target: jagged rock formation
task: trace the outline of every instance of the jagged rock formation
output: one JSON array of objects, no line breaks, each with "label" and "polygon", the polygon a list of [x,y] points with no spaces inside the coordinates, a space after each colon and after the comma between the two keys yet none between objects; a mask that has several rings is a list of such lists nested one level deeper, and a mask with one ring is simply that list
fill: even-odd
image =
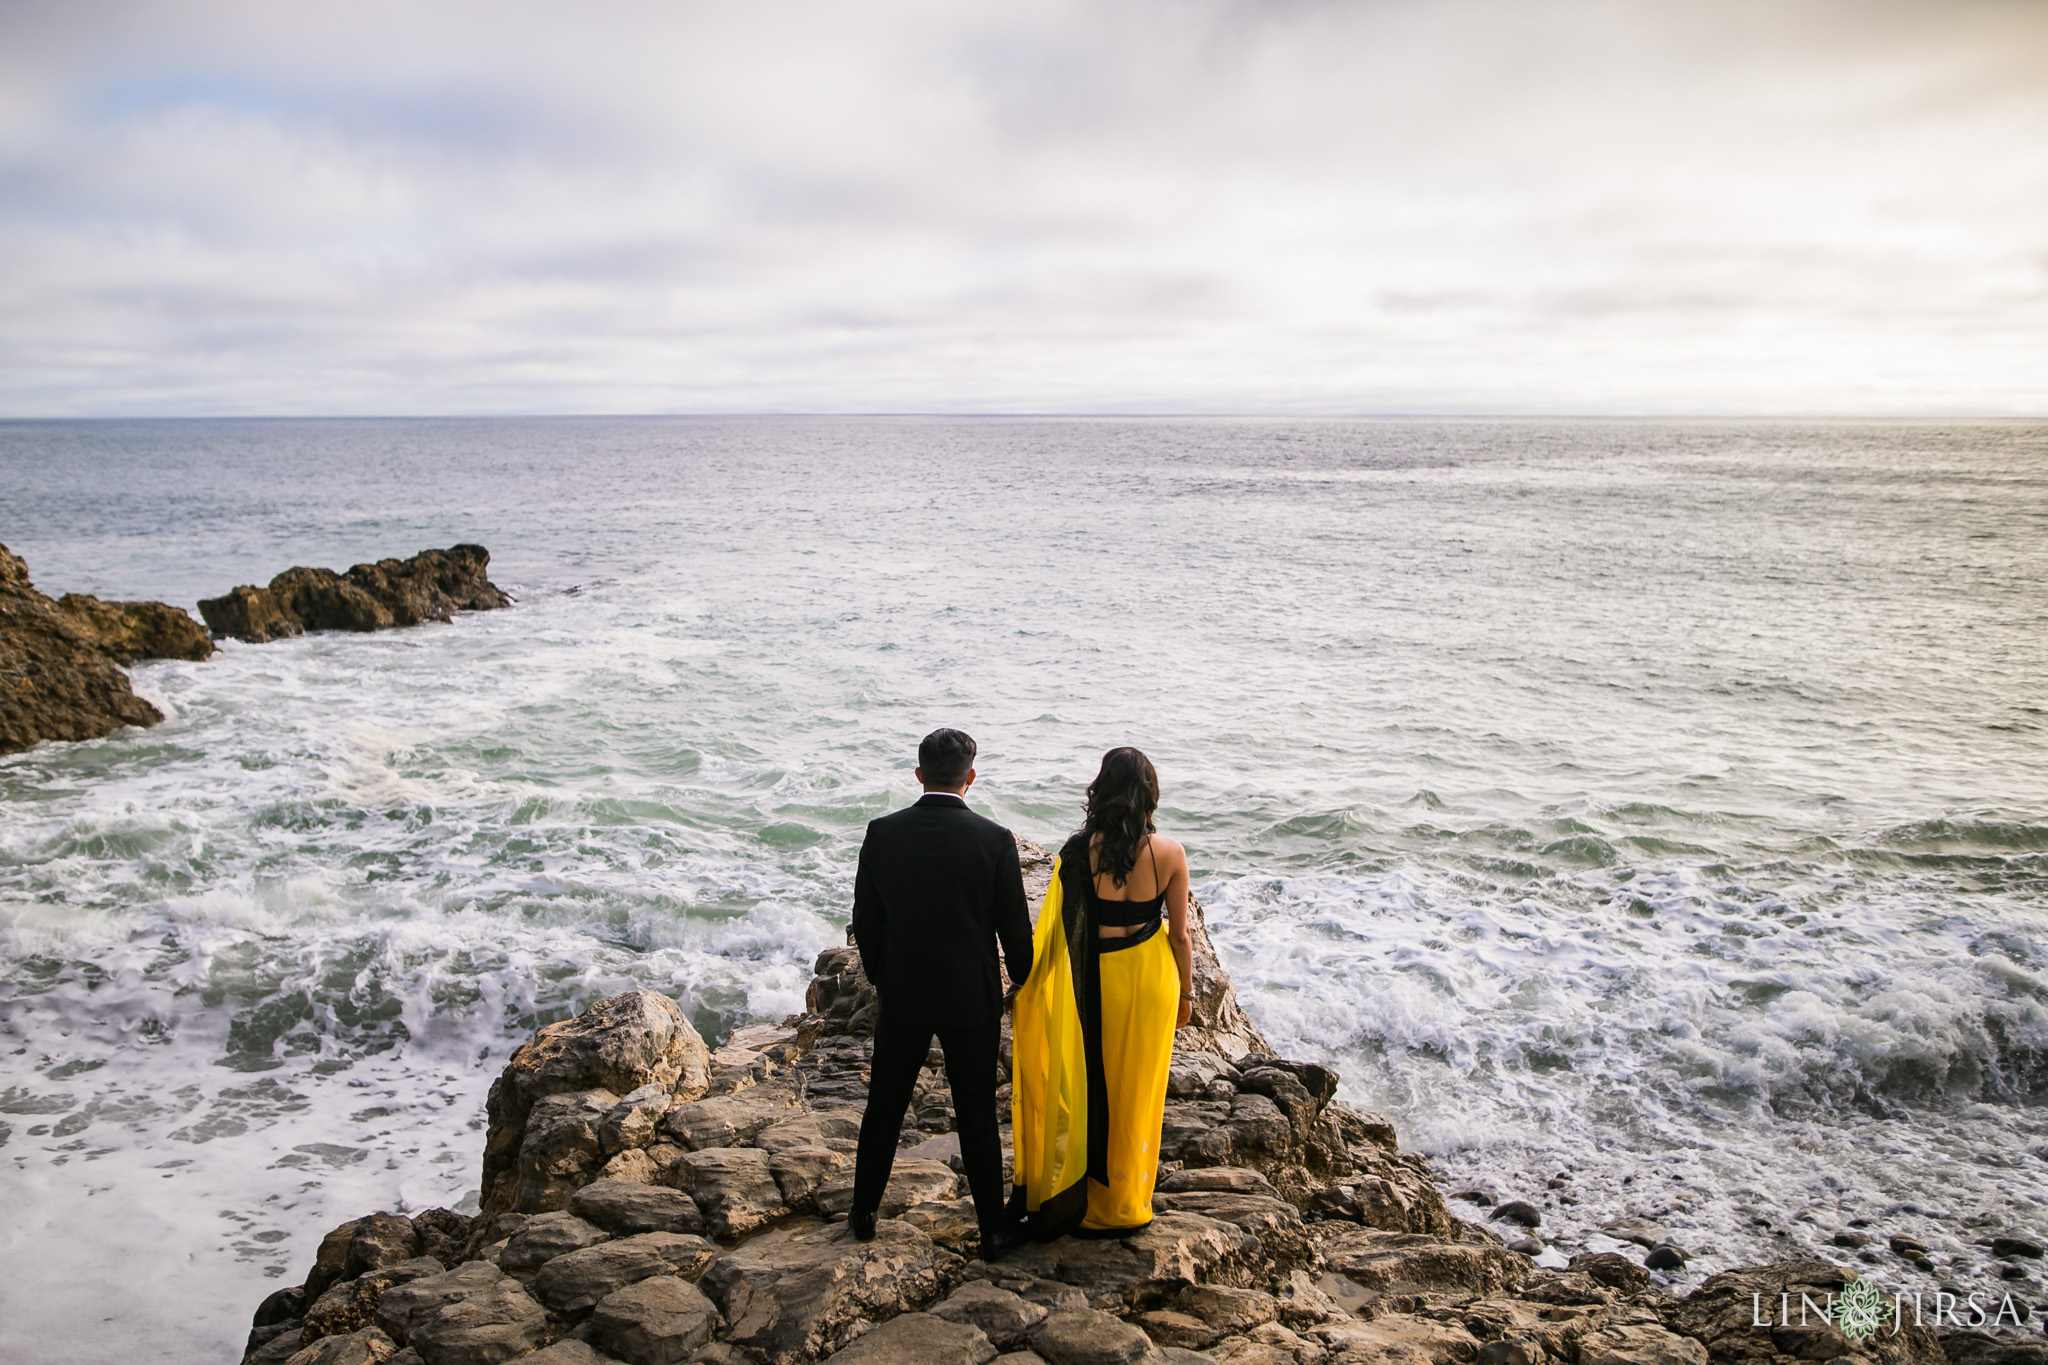
[{"label": "jagged rock formation", "polygon": [[[244,1365],[602,1365],[803,1365],[832,1356],[850,1365],[1022,1365],[1950,1365],[1934,1335],[1919,1326],[1857,1346],[1832,1327],[1756,1328],[1751,1295],[1824,1298],[1857,1274],[1819,1261],[1719,1274],[1683,1300],[1665,1295],[1642,1266],[1616,1253],[1574,1256],[1567,1270],[1540,1269],[1488,1229],[1453,1218],[1421,1158],[1401,1151],[1390,1124],[1335,1099],[1338,1077],[1327,1065],[1274,1057],[1242,1014],[1213,955],[1202,1025],[1177,1039],[1153,1224],[1124,1240],[1061,1239],[982,1264],[971,1205],[955,1172],[950,1100],[936,1054],[920,1082],[874,1241],[853,1242],[843,1222],[871,1042],[872,995],[851,947],[821,953],[805,1016],[739,1030],[710,1052],[670,1000],[645,990],[601,1002],[517,1052],[491,1095],[482,1214],[374,1214],[328,1234],[305,1285],[273,1294],[258,1310]],[[1957,1336],[1972,1365],[1994,1365],[1978,1338]],[[2036,1347],[2035,1354],[1995,1365],[2048,1365]]]},{"label": "jagged rock formation", "polygon": [[343,574],[320,568],[294,567],[273,578],[267,587],[239,586],[219,598],[201,600],[199,609],[213,635],[260,643],[317,630],[372,631],[433,621],[449,622],[456,611],[485,610],[511,606],[511,599],[485,577],[490,553],[482,546],[464,543],[445,550],[426,550],[406,560],[388,559],[356,565]]},{"label": "jagged rock formation", "polygon": [[184,610],[156,601],[105,601],[92,595],[66,594],[55,602],[58,610],[91,639],[101,653],[123,666],[147,659],[176,659],[199,662],[210,658],[217,650],[204,628]]},{"label": "jagged rock formation", "polygon": [[206,659],[214,648],[196,622],[179,609],[156,602],[105,602],[93,596],[69,595],[55,601],[33,588],[25,562],[0,545],[0,753],[19,751],[44,740],[82,740],[102,737],[126,725],[150,726],[164,719],[155,707],[134,695],[129,678],[118,665],[149,658]]}]

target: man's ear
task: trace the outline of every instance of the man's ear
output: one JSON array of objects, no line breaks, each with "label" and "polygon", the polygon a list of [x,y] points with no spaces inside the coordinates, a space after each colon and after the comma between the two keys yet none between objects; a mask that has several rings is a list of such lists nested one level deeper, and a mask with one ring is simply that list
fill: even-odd
[{"label": "man's ear", "polygon": [[921,787],[923,784],[923,775],[921,765],[914,768],[913,772],[914,778]]},{"label": "man's ear", "polygon": [[975,769],[970,768],[966,776],[966,778],[960,790],[964,793],[974,782],[977,774]]}]

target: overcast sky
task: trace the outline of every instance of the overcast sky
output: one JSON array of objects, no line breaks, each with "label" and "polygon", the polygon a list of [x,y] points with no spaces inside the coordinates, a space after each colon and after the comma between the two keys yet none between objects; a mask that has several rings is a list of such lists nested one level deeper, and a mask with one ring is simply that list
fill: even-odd
[{"label": "overcast sky", "polygon": [[2029,0],[1372,0],[1368,2],[648,3],[6,3],[0,6],[0,415],[562,412],[2048,412],[2048,4]]}]

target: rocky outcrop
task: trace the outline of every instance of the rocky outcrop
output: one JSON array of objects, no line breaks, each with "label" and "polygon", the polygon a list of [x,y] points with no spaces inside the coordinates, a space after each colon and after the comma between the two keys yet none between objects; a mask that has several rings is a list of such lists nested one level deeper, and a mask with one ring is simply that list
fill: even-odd
[{"label": "rocky outcrop", "polygon": [[273,578],[267,587],[239,586],[220,597],[200,601],[200,611],[213,635],[260,643],[319,630],[372,631],[433,621],[449,622],[455,612],[494,609],[511,605],[511,599],[486,578],[490,552],[480,545],[462,544],[443,550],[426,550],[406,560],[390,559],[356,565],[343,574],[320,568],[294,567]]},{"label": "rocky outcrop", "polygon": [[1237,1011],[1227,979],[1209,993],[1203,1030],[1178,1037],[1152,1225],[1122,1240],[1058,1239],[982,1264],[971,1203],[961,1196],[949,1095],[936,1057],[920,1079],[875,1239],[857,1243],[843,1221],[867,1068],[872,994],[850,947],[821,953],[806,1015],[738,1031],[709,1053],[672,1001],[648,991],[616,997],[543,1031],[515,1055],[491,1093],[481,1214],[370,1215],[329,1234],[304,1285],[274,1293],[258,1310],[245,1365],[394,1361],[399,1365],[603,1365],[806,1365],[822,1359],[912,1365],[1192,1365],[2042,1365],[2022,1347],[1958,1335],[1950,1354],[1920,1327],[1857,1344],[1826,1322],[1756,1327],[1752,1301],[1826,1301],[1857,1273],[1822,1262],[1794,1262],[1718,1275],[1681,1300],[1670,1297],[1639,1262],[1615,1253],[1577,1256],[1563,1269],[1540,1268],[1489,1230],[1452,1218],[1419,1157],[1402,1151],[1388,1123],[1337,1101],[1338,1075],[1326,1064],[1276,1057]]},{"label": "rocky outcrop", "polygon": [[55,602],[58,609],[92,640],[101,653],[118,664],[126,665],[149,659],[177,659],[196,662],[205,661],[217,651],[205,629],[184,610],[156,601],[105,601],[93,595],[66,594]]},{"label": "rocky outcrop", "polygon": [[532,1214],[564,1209],[578,1190],[601,1177],[611,1156],[662,1144],[647,1110],[689,1103],[709,1089],[709,1050],[674,1001],[651,991],[636,991],[598,1003],[578,1018],[548,1026],[515,1053],[489,1094],[480,1222],[485,1229],[501,1213]]},{"label": "rocky outcrop", "polygon": [[55,601],[33,588],[25,562],[0,545],[0,753],[20,751],[44,740],[78,741],[103,737],[124,726],[151,726],[164,719],[156,707],[136,696],[122,665],[152,658],[206,659],[214,649],[201,628],[179,609],[156,602],[106,602],[92,596],[68,595]]}]

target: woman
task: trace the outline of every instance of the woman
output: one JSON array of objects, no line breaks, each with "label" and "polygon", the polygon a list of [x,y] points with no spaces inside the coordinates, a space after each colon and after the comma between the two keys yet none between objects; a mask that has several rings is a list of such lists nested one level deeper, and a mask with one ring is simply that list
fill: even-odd
[{"label": "woman", "polygon": [[1012,1095],[1015,1186],[1011,1203],[1033,1237],[1128,1235],[1149,1225],[1173,1032],[1190,1021],[1193,1000],[1192,951],[1187,924],[1188,864],[1182,846],[1153,832],[1160,787],[1152,763],[1135,747],[1107,752],[1087,795],[1084,825],[1061,849],[1035,932],[1033,969],[1017,997],[1013,1031]]}]

